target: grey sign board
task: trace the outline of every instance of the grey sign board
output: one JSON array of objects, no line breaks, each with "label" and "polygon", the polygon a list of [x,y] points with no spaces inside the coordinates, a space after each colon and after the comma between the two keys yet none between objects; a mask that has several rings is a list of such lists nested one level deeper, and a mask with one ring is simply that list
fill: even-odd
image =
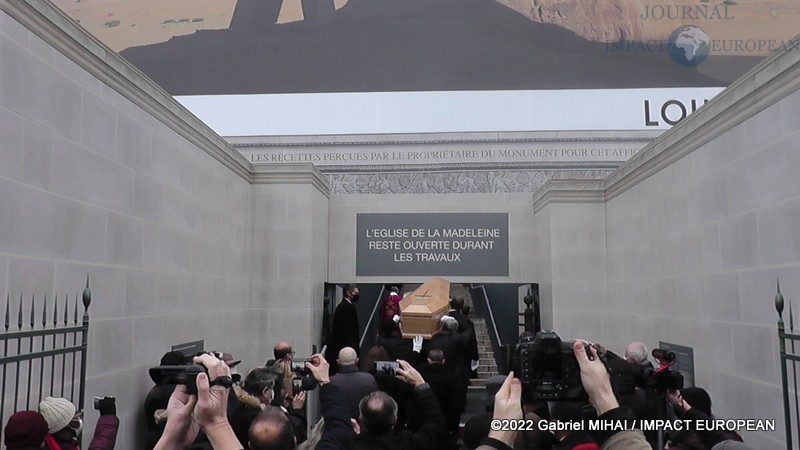
[{"label": "grey sign board", "polygon": [[509,268],[508,213],[363,213],[357,215],[356,264],[356,276],[508,276]]},{"label": "grey sign board", "polygon": [[171,349],[173,351],[178,351],[182,352],[185,356],[193,356],[199,353],[204,351],[204,340],[199,340],[197,341],[188,342],[186,343],[173,345]]},{"label": "grey sign board", "polygon": [[659,341],[659,348],[674,352],[676,355],[676,361],[671,369],[680,372],[684,378],[684,387],[695,387],[695,376],[694,365],[693,348],[667,342]]}]

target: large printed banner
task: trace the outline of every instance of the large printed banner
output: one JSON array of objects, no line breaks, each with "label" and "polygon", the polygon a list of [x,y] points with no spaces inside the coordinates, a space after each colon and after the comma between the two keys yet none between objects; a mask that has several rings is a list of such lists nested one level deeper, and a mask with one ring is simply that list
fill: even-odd
[{"label": "large printed banner", "polygon": [[357,215],[356,264],[356,276],[508,276],[509,260],[508,213],[363,213]]},{"label": "large printed banner", "polygon": [[[182,102],[221,135],[274,135],[583,129],[666,129],[709,98],[705,93],[679,94],[678,89],[722,88],[733,82],[773,52],[800,51],[800,45],[794,41],[800,21],[800,3],[796,0],[676,0],[666,3],[661,0],[89,0],[53,0],[58,7]],[[652,89],[658,92],[645,95],[625,95],[621,90]],[[530,93],[555,92],[553,96]]]}]

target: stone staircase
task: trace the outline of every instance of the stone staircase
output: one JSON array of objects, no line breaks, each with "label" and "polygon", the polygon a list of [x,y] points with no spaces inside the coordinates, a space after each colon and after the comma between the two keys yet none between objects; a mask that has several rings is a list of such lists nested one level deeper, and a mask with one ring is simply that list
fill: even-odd
[{"label": "stone staircase", "polygon": [[478,343],[478,348],[480,360],[480,364],[477,370],[478,378],[471,379],[467,394],[467,400],[465,409],[461,416],[461,427],[473,416],[486,413],[485,384],[488,378],[498,374],[498,369],[494,357],[488,332],[484,318],[470,317],[474,324]]},{"label": "stone staircase", "polygon": [[485,384],[486,379],[499,374],[497,366],[492,349],[488,330],[484,318],[471,318],[475,326],[475,331],[478,342],[478,348],[480,360],[480,364],[477,370],[478,378],[472,379],[469,385],[482,388]]}]

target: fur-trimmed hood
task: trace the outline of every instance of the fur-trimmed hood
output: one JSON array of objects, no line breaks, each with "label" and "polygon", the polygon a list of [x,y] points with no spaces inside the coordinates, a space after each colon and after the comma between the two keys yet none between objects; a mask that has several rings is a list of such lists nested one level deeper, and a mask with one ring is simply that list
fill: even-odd
[{"label": "fur-trimmed hood", "polygon": [[234,385],[233,388],[234,393],[239,401],[247,408],[252,408],[265,409],[265,405],[262,404],[259,398],[247,392],[238,385]]}]

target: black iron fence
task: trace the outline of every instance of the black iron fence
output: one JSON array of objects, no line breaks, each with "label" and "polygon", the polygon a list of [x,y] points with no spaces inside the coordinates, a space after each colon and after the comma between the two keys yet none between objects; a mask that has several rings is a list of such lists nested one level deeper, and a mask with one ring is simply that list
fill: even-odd
[{"label": "black iron fence", "polygon": [[[38,410],[38,403],[48,396],[68,398],[81,412],[84,406],[89,318],[88,311],[92,296],[88,276],[81,300],[78,296],[55,296],[51,303],[46,296],[40,301],[32,296],[28,306],[22,296],[15,312],[11,306],[11,297],[7,294],[3,326],[5,331],[0,332],[0,344],[2,351],[0,358],[0,425],[5,423],[4,413],[25,410]],[[79,302],[83,305],[81,317],[79,322]]]},{"label": "black iron fence", "polygon": [[539,297],[538,293],[532,294],[530,288],[523,300],[526,306],[523,312],[518,313],[519,319],[518,325],[520,333],[524,331],[527,332],[536,333],[541,330],[541,325],[539,303]]},{"label": "black iron fence", "polygon": [[[794,333],[793,313],[790,302],[789,307],[789,329],[787,333],[783,317],[784,298],[780,290],[780,284],[778,280],[775,306],[779,316],[778,327],[783,398],[785,429],[787,449],[791,450],[794,448],[792,443],[795,438],[800,439],[800,401],[797,386],[798,365],[800,358],[795,349],[796,342],[800,341],[800,334]],[[789,389],[789,366],[791,366],[791,372],[792,390]],[[790,401],[793,396],[794,402]]]}]

